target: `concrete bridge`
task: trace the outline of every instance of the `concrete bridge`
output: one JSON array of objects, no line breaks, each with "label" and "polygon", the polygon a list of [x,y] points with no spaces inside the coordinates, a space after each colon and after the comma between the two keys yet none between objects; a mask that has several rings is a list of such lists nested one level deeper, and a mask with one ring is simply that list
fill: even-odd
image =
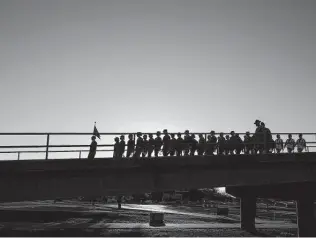
[{"label": "concrete bridge", "polygon": [[149,160],[122,160],[118,161],[101,159],[93,160],[46,160],[0,161],[0,186],[1,192],[0,201],[4,202],[15,201],[38,200],[84,196],[98,196],[182,189],[220,187],[227,187],[227,192],[241,198],[241,228],[248,230],[255,229],[255,223],[256,197],[277,197],[285,199],[297,200],[299,235],[315,236],[313,204],[316,194],[316,153],[303,153],[301,154],[285,154],[210,156],[180,157],[165,157]]},{"label": "concrete bridge", "polygon": [[[227,192],[241,199],[241,228],[251,231],[255,229],[256,203],[256,198],[279,198],[297,201],[297,209],[299,236],[316,236],[314,212],[314,202],[316,195],[316,152],[288,154],[232,155],[164,157],[126,160],[122,159],[116,160],[103,158],[94,160],[78,159],[48,159],[49,147],[75,147],[71,145],[49,145],[49,133],[46,146],[39,145],[25,146],[0,146],[0,148],[45,148],[46,160],[28,160],[0,161],[0,187],[1,191],[0,202],[6,202],[77,197],[81,196],[92,197],[107,195],[128,194],[142,192],[147,192],[199,188],[226,187]],[[14,151],[11,153],[21,153],[26,151]]]}]

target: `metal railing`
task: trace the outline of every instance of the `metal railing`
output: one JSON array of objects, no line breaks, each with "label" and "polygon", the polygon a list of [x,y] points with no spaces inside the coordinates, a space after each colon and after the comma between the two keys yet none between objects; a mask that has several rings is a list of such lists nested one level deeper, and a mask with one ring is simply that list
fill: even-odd
[{"label": "metal railing", "polygon": [[[76,136],[83,135],[92,136],[92,133],[80,133],[76,132],[70,133],[58,133],[55,132],[51,133],[0,133],[0,136],[46,136],[46,145],[16,145],[10,146],[4,145],[0,145],[0,154],[17,154],[17,159],[20,160],[20,155],[23,153],[45,153],[45,159],[47,160],[49,157],[49,153],[62,153],[66,152],[79,153],[79,159],[83,158],[82,157],[82,152],[89,152],[89,150],[83,150],[85,149],[77,150],[79,149],[71,150],[48,150],[51,148],[71,148],[80,147],[87,148],[91,145],[51,145],[50,140],[52,136]],[[122,135],[126,136],[132,134],[135,141],[136,137],[136,133],[132,133],[125,132],[123,133],[100,133],[101,136],[117,136]],[[112,149],[105,149],[97,150],[97,152],[109,152],[114,151],[114,144],[99,144],[97,148],[108,147],[112,147]],[[290,134],[294,135],[303,134],[304,136],[308,136],[312,135],[316,137],[316,133],[272,133],[272,135],[286,135]],[[255,142],[249,144],[264,144],[264,149],[267,153],[269,143],[267,140],[266,136],[264,136],[264,142],[262,143]],[[1,149],[25,149],[27,148],[43,148],[46,150],[21,150],[5,151],[1,151]],[[310,144],[316,144],[316,141],[306,141],[307,146],[305,147],[308,153],[310,148],[316,148],[316,146]],[[210,133],[200,132],[189,132],[196,135],[202,134],[205,140]],[[141,134],[145,135],[151,134],[155,135],[157,133],[146,132]],[[177,135],[178,133],[167,132],[169,135],[173,134]],[[247,133],[240,133],[236,132],[235,134],[244,135]],[[231,133],[222,133],[225,135],[229,135]],[[216,133],[213,135],[218,135],[221,133]],[[181,133],[181,135],[185,135],[185,133]],[[250,133],[250,135],[254,135],[254,133]],[[218,144],[215,142],[214,146]]]}]

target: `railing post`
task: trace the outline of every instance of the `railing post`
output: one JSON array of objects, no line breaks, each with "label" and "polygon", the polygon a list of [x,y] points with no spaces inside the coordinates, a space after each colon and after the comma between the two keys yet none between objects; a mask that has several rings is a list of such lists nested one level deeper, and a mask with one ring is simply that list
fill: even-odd
[{"label": "railing post", "polygon": [[18,160],[20,160],[20,152],[18,152]]},{"label": "railing post", "polygon": [[49,146],[49,142],[50,134],[47,134],[47,138],[46,149],[46,155],[45,159],[48,160],[48,156]]},{"label": "railing post", "polygon": [[81,151],[79,151],[79,159],[81,159]]}]

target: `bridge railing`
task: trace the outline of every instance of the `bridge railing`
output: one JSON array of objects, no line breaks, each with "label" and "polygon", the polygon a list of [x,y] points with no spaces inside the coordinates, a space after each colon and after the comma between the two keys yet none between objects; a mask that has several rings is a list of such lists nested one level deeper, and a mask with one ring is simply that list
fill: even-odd
[{"label": "bridge railing", "polygon": [[[44,154],[46,161],[49,157],[49,153],[78,153],[78,158],[81,159],[82,157],[82,152],[89,152],[89,149],[61,149],[49,150],[52,148],[89,148],[90,145],[86,144],[81,144],[75,145],[71,144],[67,145],[63,144],[58,145],[54,145],[50,144],[51,136],[81,136],[85,135],[89,137],[93,135],[90,133],[0,133],[0,136],[46,136],[46,143],[41,145],[33,145],[35,144],[27,145],[0,145],[0,154],[16,154],[19,161],[21,154],[35,153]],[[130,133],[124,132],[126,133],[100,133],[102,140],[104,136],[109,136],[113,137],[122,135],[126,136],[132,134],[134,139],[136,138],[136,133]],[[99,144],[97,148],[102,148],[106,147],[111,149],[98,149],[97,152],[113,152],[114,144]],[[315,136],[316,139],[316,133],[272,133],[274,136],[278,134],[282,136],[290,134],[294,135],[303,134],[303,136]],[[316,141],[306,141],[307,146],[306,148],[308,153],[311,148],[316,148]],[[259,142],[251,143],[249,144],[263,144],[266,151],[269,143],[265,138],[264,142],[260,143]],[[198,135],[202,133],[205,140],[210,133],[193,132],[189,134]],[[23,149],[30,149],[33,148],[41,148],[45,150],[20,150]],[[152,134],[155,135],[155,133],[141,133],[144,135]],[[247,133],[235,133],[240,135],[244,135]],[[2,150],[4,149],[11,149],[10,151]],[[219,136],[219,133],[215,133],[215,135]],[[167,133],[170,134],[179,134],[177,133]],[[230,133],[224,133],[225,136]],[[255,133],[250,133],[251,136]],[[218,144],[215,142],[214,146]],[[185,135],[182,132],[181,135]],[[284,139],[284,144],[286,139]]]}]

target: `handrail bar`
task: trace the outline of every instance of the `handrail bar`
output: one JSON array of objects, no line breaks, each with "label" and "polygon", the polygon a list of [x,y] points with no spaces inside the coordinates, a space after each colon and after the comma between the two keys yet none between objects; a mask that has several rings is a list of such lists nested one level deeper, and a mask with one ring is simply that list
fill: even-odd
[{"label": "handrail bar", "polygon": [[[16,153],[46,153],[46,151],[35,150],[33,151],[0,151],[0,154],[4,154],[9,153],[7,154]],[[53,150],[48,152],[52,153],[56,153],[71,152],[89,152],[89,150]],[[108,149],[110,150],[97,150],[97,152],[110,152],[115,150],[112,149]]]},{"label": "handrail bar", "polygon": [[[21,133],[0,133],[0,136],[5,135],[52,135],[90,135],[94,134],[90,132],[91,133],[84,132],[86,133],[76,132],[48,132],[42,133],[44,132],[36,133],[32,132],[32,133],[27,132],[23,132]],[[282,135],[286,135],[290,134],[295,135],[299,134],[308,135],[316,135],[316,131],[315,133],[293,132],[286,133],[282,132],[278,133],[270,133],[273,135],[278,135],[276,134]],[[138,132],[123,132],[119,133],[115,132],[116,133],[98,133],[101,135],[124,135],[135,134]],[[210,134],[210,132],[191,132],[188,134],[197,134],[195,135],[202,134]],[[156,132],[142,132],[142,134],[156,134]],[[247,133],[243,132],[234,132],[237,134],[241,135],[245,135]],[[178,134],[179,132],[168,132],[168,134]],[[230,132],[221,132],[224,134],[230,134]],[[219,135],[221,133],[217,132],[216,131],[215,135]],[[186,133],[181,132],[180,131],[181,135],[183,135]],[[256,133],[250,133],[251,135]]]},{"label": "handrail bar", "polygon": [[[2,148],[45,148],[48,146],[44,145],[16,145],[14,146],[0,146],[0,150]],[[48,147],[54,148],[67,147],[88,147],[91,145],[49,145]],[[264,142],[255,142],[251,143],[252,142],[248,143],[242,143],[246,145],[251,145],[255,144],[256,145],[260,144],[264,144]],[[100,147],[111,147],[115,145],[113,144],[101,144],[97,146]],[[312,141],[310,142],[306,142],[306,144],[316,144],[316,141]],[[208,145],[216,145],[219,143],[205,143]],[[126,147],[128,146],[126,145],[125,145]],[[268,144],[270,143],[269,141]]]}]

